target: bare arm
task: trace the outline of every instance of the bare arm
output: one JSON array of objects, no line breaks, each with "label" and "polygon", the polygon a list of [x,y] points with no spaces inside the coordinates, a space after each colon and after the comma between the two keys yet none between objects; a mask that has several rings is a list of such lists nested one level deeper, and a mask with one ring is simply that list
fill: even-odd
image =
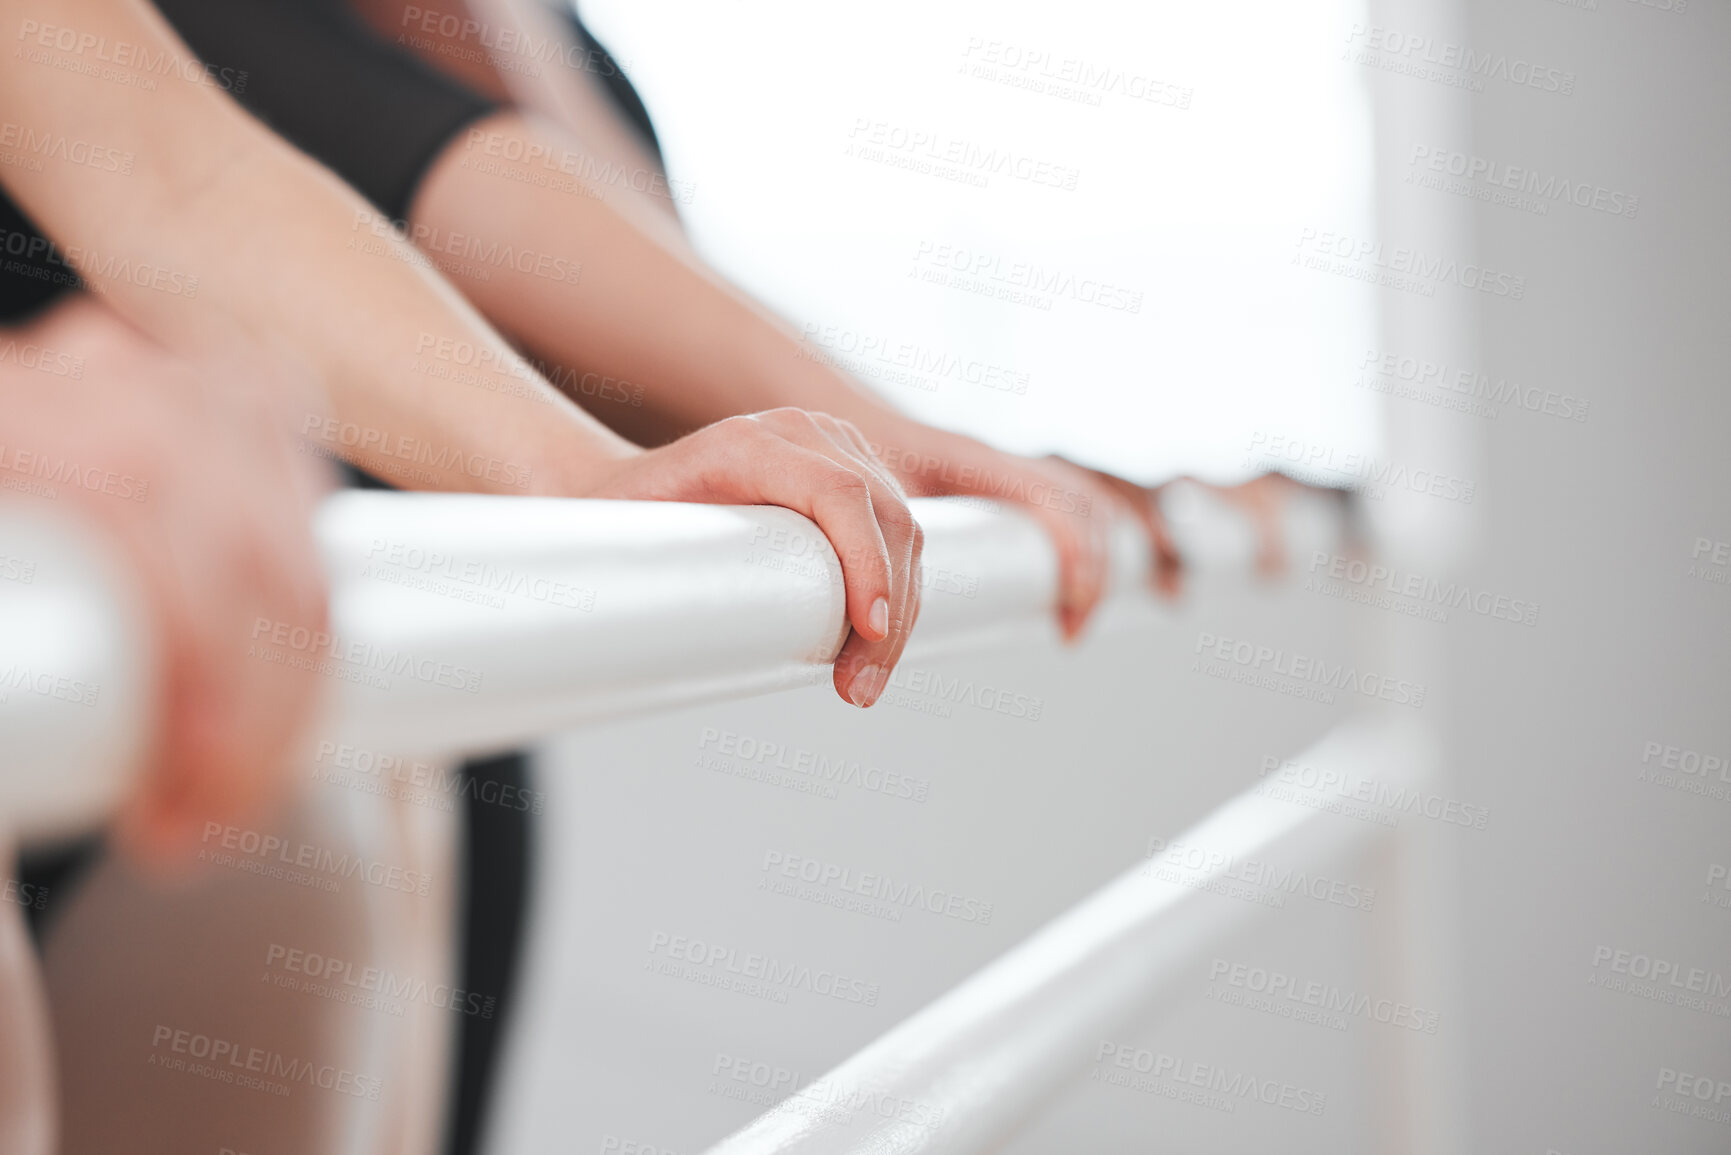
[{"label": "bare arm", "polygon": [[580,165],[587,175],[604,174],[593,186],[597,195],[639,225],[675,247],[686,246],[670,190],[662,180],[659,163],[632,127],[617,115],[603,77],[615,64],[577,44],[566,21],[532,0],[351,0],[352,7],[385,39],[419,55],[424,62],[493,100],[512,104],[562,128],[580,156]]},{"label": "bare arm", "polygon": [[[150,92],[20,59],[0,72],[0,110],[30,132],[100,145],[128,159],[129,172],[104,172],[48,157],[37,172],[18,166],[4,173],[8,189],[56,242],[93,292],[169,349],[240,373],[301,373],[326,391],[337,423],[304,430],[343,456],[391,475],[392,463],[413,458],[417,468],[399,478],[416,488],[521,491],[524,472],[537,490],[556,491],[584,482],[586,468],[624,459],[632,447],[568,405],[524,364],[466,302],[397,240],[356,231],[355,222],[369,213],[361,198],[210,88],[169,74]],[[144,0],[0,0],[0,10],[23,37],[65,36],[57,30],[192,57]],[[517,470],[475,468],[477,461],[506,457],[505,445]],[[459,383],[460,360],[479,373],[478,384]]]},{"label": "bare arm", "polygon": [[[100,171],[50,155],[39,168],[14,167],[6,185],[110,307],[173,352],[220,372],[305,379],[325,389],[334,417],[309,412],[300,431],[316,445],[414,488],[783,505],[815,519],[842,556],[848,618],[854,629],[835,665],[836,690],[860,706],[876,700],[917,616],[920,537],[898,485],[873,461],[857,431],[832,419],[786,410],[719,423],[649,454],[631,445],[568,402],[540,377],[400,238],[358,227],[375,216],[355,193],[248,117],[219,92],[169,73],[155,90],[141,91],[77,72],[24,60],[0,70],[0,115],[30,131],[127,157],[126,171]],[[28,36],[63,28],[76,38],[193,58],[146,0],[0,0],[0,19]]]}]

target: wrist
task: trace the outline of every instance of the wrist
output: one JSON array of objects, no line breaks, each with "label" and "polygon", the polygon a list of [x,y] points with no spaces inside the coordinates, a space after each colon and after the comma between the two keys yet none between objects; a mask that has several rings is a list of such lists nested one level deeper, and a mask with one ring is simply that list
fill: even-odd
[{"label": "wrist", "polygon": [[529,495],[573,498],[588,496],[600,490],[613,475],[626,465],[643,455],[646,451],[614,435],[604,437],[582,437],[558,438],[541,453],[528,488]]}]

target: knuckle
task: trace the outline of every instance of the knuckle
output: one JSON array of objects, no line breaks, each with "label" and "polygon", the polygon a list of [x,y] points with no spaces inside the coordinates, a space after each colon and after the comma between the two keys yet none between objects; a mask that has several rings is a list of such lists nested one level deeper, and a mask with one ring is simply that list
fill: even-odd
[{"label": "knuckle", "polygon": [[878,515],[880,523],[888,530],[894,532],[897,536],[912,538],[921,531],[911,512],[904,502],[886,500],[878,503]]},{"label": "knuckle", "polygon": [[757,436],[769,431],[769,413],[731,416],[718,421],[709,428],[720,434]]},{"label": "knuckle", "polygon": [[768,410],[756,415],[762,423],[776,430],[809,429],[813,424],[809,413],[805,410],[792,406],[784,406]]},{"label": "knuckle", "polygon": [[826,471],[820,483],[823,493],[827,496],[851,502],[863,502],[870,500],[870,486],[866,479],[859,474],[847,468],[838,466]]}]

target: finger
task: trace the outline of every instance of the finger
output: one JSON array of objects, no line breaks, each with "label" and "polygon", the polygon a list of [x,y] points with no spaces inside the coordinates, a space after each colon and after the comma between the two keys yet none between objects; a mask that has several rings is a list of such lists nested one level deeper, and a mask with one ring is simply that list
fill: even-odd
[{"label": "finger", "polygon": [[1183,560],[1169,529],[1160,506],[1158,489],[1147,490],[1137,487],[1128,503],[1130,510],[1142,526],[1150,543],[1151,555],[1150,583],[1161,595],[1175,599],[1182,590],[1183,574]]},{"label": "finger", "polygon": [[877,518],[891,567],[891,590],[885,606],[887,629],[872,640],[888,640],[899,631],[895,621],[904,602],[906,587],[916,582],[917,538],[920,532],[900,488],[871,457],[862,437],[851,425],[824,414],[810,414],[840,464],[861,470],[869,484],[874,514]]},{"label": "finger", "polygon": [[923,532],[915,525],[913,578],[900,591],[901,599],[893,613],[891,631],[885,639],[874,642],[856,635],[849,638],[838,656],[833,674],[833,682],[839,695],[861,708],[868,708],[880,699],[903,652],[917,619],[921,604],[921,584],[919,580],[919,556],[923,549]]},{"label": "finger", "polygon": [[209,785],[229,762],[228,723],[219,685],[213,685],[198,626],[192,621],[182,585],[176,584],[156,598],[161,690],[157,731],[138,792],[125,814],[121,829],[123,843],[145,865],[163,872],[183,865],[200,821],[220,821],[208,799]]},{"label": "finger", "polygon": [[1123,503],[1108,491],[1089,484],[1080,471],[1059,463],[1047,463],[1044,472],[1052,485],[1070,490],[1079,500],[1061,502],[1057,508],[1035,505],[1035,512],[1043,515],[1059,550],[1059,591],[1058,614],[1061,631],[1066,640],[1075,641],[1103,597],[1107,575],[1109,550],[1108,526],[1117,507]]},{"label": "finger", "polygon": [[[855,631],[875,641],[888,634],[893,584],[890,556],[871,496],[871,482],[863,472],[789,439],[764,422],[760,439],[734,447],[736,469],[742,491],[754,494],[756,500],[789,508],[815,521],[830,542],[842,564],[847,619]],[[809,440],[829,440],[811,425],[808,432],[791,430]]]},{"label": "finger", "polygon": [[1267,579],[1277,578],[1285,571],[1287,560],[1282,520],[1287,491],[1284,478],[1275,481],[1276,474],[1250,481],[1247,486],[1252,516],[1258,534],[1257,567],[1260,574]]},{"label": "finger", "polygon": [[[875,461],[860,455],[846,425],[829,415],[798,410],[780,410],[767,414],[777,431],[794,443],[826,457],[844,469],[854,472],[864,481],[889,567],[889,587],[880,598],[868,603],[868,619],[864,624],[850,615],[856,630],[870,641],[884,641],[894,631],[893,616],[902,599],[901,592],[910,579],[911,543],[915,525],[898,487],[882,474]],[[843,561],[844,579],[855,556],[843,551],[841,542],[831,539]]]},{"label": "finger", "polygon": [[1089,471],[1122,500],[1124,505],[1143,527],[1151,546],[1150,584],[1162,595],[1175,598],[1182,590],[1184,565],[1182,556],[1171,534],[1159,502],[1160,486],[1148,488],[1127,479],[1099,470]]},{"label": "finger", "polygon": [[878,458],[872,446],[861,430],[851,422],[830,418],[840,430],[861,460],[869,464],[894,492],[905,499],[908,495],[900,480],[893,471]]},{"label": "finger", "polygon": [[1153,580],[1156,590],[1166,597],[1174,599],[1183,593],[1185,566],[1183,556],[1171,534],[1159,502],[1158,491],[1148,493],[1147,507],[1149,514],[1146,524],[1153,546],[1154,560]]},{"label": "finger", "polygon": [[1095,541],[1088,520],[1033,504],[1029,509],[1050,535],[1056,549],[1058,565],[1057,614],[1062,635],[1067,640],[1074,640],[1099,601],[1104,588],[1102,550]]}]

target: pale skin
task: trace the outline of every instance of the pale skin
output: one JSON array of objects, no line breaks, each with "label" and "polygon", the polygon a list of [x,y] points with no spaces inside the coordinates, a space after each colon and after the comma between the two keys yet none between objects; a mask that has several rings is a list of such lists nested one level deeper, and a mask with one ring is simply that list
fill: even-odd
[{"label": "pale skin", "polygon": [[[897,480],[870,453],[863,434],[844,420],[788,406],[726,418],[652,450],[642,450],[591,418],[535,373],[470,304],[399,239],[369,237],[368,248],[353,244],[366,204],[340,181],[278,139],[212,87],[169,76],[148,93],[76,71],[19,60],[0,70],[0,113],[12,124],[128,156],[127,172],[99,170],[50,157],[41,166],[0,169],[7,191],[56,243],[107,315],[90,325],[120,325],[198,376],[258,383],[282,422],[361,466],[389,477],[393,459],[369,447],[408,439],[470,459],[503,459],[529,472],[529,492],[560,496],[783,505],[816,520],[841,555],[849,635],[834,668],[835,690],[850,702],[867,707],[880,696],[918,613],[921,536]],[[192,55],[145,0],[0,0],[0,21],[30,37],[49,27],[191,59]],[[162,760],[231,765],[238,776],[265,776],[278,746],[266,727],[244,730],[218,756],[197,754],[198,726],[168,723]],[[157,775],[145,806],[166,842],[222,807]],[[224,634],[221,643],[189,649],[199,682],[245,694],[243,638]],[[416,488],[521,493],[525,488],[453,465],[430,464],[413,478]],[[488,366],[481,387],[426,371],[442,350],[468,350],[467,360]],[[199,605],[208,623],[247,621],[241,592],[224,585]],[[187,420],[183,452],[217,454],[218,426]]]},{"label": "pale skin", "polygon": [[[1076,638],[1103,593],[1105,521],[1126,512],[1144,527],[1151,544],[1154,588],[1172,598],[1182,589],[1182,561],[1159,510],[1159,489],[1055,458],[1029,460],[909,419],[867,387],[807,354],[790,327],[704,263],[687,242],[657,162],[602,89],[610,62],[571,44],[561,53],[547,46],[567,33],[562,22],[523,0],[352,0],[353,7],[383,36],[489,98],[536,108],[534,119],[509,108],[460,132],[429,169],[412,207],[408,233],[491,320],[540,361],[557,367],[554,379],[603,422],[641,444],[657,444],[723,415],[776,405],[800,405],[847,417],[858,426],[911,494],[1003,496],[1034,514],[1052,535],[1060,563],[1059,625],[1066,637]],[[1274,577],[1284,564],[1279,513],[1293,486],[1276,475],[1212,489],[1251,516],[1258,533],[1258,571]],[[469,242],[560,258],[583,271],[576,279],[555,284],[533,272],[478,266],[459,255]],[[499,175],[498,168],[524,176],[560,173],[587,194]],[[483,158],[495,169],[486,173],[464,161]]]},{"label": "pale skin", "polygon": [[[1076,638],[1104,592],[1106,525],[1115,514],[1130,513],[1150,534],[1155,587],[1172,596],[1179,588],[1180,562],[1159,514],[1154,492],[1057,459],[1032,460],[911,420],[850,376],[811,356],[786,324],[701,261],[679,231],[665,186],[593,178],[594,173],[637,174],[659,168],[601,91],[602,62],[589,55],[537,56],[533,84],[516,71],[509,87],[488,61],[484,45],[501,43],[500,4],[466,5],[463,0],[353,0],[378,33],[493,99],[509,100],[520,91],[560,116],[531,118],[510,108],[460,131],[428,169],[411,209],[408,233],[482,312],[539,362],[556,367],[553,378],[600,420],[641,444],[657,444],[726,415],[785,404],[817,409],[851,419],[910,494],[1001,497],[1033,514],[1052,536],[1059,562],[1058,620],[1065,637]],[[582,271],[571,280],[463,259],[472,242],[482,251],[504,247]],[[519,4],[540,45],[560,29]],[[529,177],[565,175],[564,188]]]},{"label": "pale skin", "polygon": [[[325,585],[309,530],[313,500],[329,483],[316,459],[295,451],[257,391],[221,382],[158,347],[100,303],[80,293],[22,326],[0,328],[0,339],[18,348],[53,350],[52,374],[10,358],[0,366],[0,441],[41,461],[64,462],[130,479],[113,494],[79,485],[56,484],[51,508],[75,514],[96,529],[121,555],[144,608],[158,666],[154,721],[138,792],[120,818],[121,844],[148,863],[168,863],[191,852],[204,822],[245,823],[261,810],[315,701],[315,678],[290,665],[246,660],[244,639],[258,620],[318,630],[326,621]],[[31,494],[6,498],[24,505],[49,499]]]}]

